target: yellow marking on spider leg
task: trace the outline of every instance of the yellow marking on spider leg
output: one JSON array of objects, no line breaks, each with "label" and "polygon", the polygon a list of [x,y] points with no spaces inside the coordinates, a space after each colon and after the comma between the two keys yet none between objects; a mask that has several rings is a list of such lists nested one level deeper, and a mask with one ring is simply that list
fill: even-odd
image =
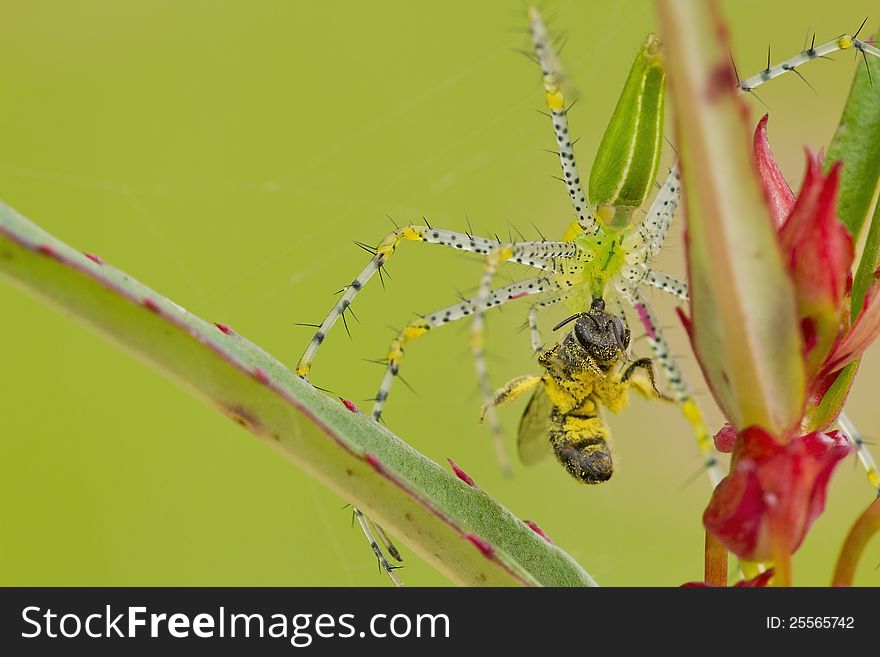
[{"label": "yellow marking on spider leg", "polygon": [[583,233],[583,230],[579,223],[574,219],[569,225],[562,235],[562,241],[574,241],[577,236]]},{"label": "yellow marking on spider leg", "polygon": [[492,268],[496,267],[498,262],[510,259],[514,256],[513,248],[509,246],[503,246],[498,248],[494,251],[494,255],[486,259],[485,264],[485,268]]},{"label": "yellow marking on spider leg", "polygon": [[425,334],[430,328],[427,322],[423,320],[420,321],[412,322],[403,329],[402,334],[403,339],[408,341],[409,340],[417,338]]},{"label": "yellow marking on spider leg", "polygon": [[302,378],[306,376],[310,372],[311,368],[311,363],[304,364],[300,363],[296,368],[295,372],[297,376]]},{"label": "yellow marking on spider leg", "polygon": [[403,359],[405,343],[422,336],[430,329],[429,323],[423,319],[419,319],[411,322],[401,330],[397,338],[392,341],[387,357],[389,364],[397,364]]},{"label": "yellow marking on spider leg", "polygon": [[853,38],[847,34],[843,34],[838,38],[837,43],[838,47],[842,50],[848,49],[853,47],[854,43]]},{"label": "yellow marking on spider leg", "polygon": [[699,407],[691,398],[681,403],[681,410],[685,418],[693,425],[703,425],[704,421],[701,409]]},{"label": "yellow marking on spider leg", "polygon": [[[547,104],[550,109],[555,111],[559,111],[563,110],[565,101],[562,93],[557,88],[552,91],[547,91],[546,98]],[[552,89],[553,84],[545,79],[545,85]]]},{"label": "yellow marking on spider leg", "polygon": [[681,410],[684,417],[692,426],[698,447],[706,462],[706,465],[713,487],[718,485],[722,475],[718,469],[714,443],[704,419],[702,411],[693,399],[686,399],[679,404]]},{"label": "yellow marking on spider leg", "polygon": [[393,254],[400,242],[405,241],[422,241],[427,228],[419,226],[413,226],[409,225],[399,229],[391,233],[377,245],[376,249],[377,255],[388,257]]}]

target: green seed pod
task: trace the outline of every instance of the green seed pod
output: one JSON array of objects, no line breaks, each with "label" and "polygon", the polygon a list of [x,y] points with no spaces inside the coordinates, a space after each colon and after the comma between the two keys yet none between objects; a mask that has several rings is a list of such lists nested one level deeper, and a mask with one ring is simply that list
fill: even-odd
[{"label": "green seed pod", "polygon": [[665,72],[660,52],[661,40],[657,35],[649,35],[634,61],[612,117],[604,134],[591,170],[589,185],[589,201],[606,224],[625,223],[632,211],[642,205],[652,190],[658,168],[662,145],[665,77]]}]

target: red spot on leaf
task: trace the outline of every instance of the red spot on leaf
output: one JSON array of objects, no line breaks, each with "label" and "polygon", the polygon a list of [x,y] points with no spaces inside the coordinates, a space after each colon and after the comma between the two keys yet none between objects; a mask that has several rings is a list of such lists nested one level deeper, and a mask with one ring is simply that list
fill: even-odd
[{"label": "red spot on leaf", "polygon": [[156,301],[150,298],[144,298],[142,302],[144,307],[152,312],[157,313],[161,310],[160,309]]},{"label": "red spot on leaf", "polygon": [[465,534],[465,538],[471,543],[487,558],[493,558],[494,554],[494,548],[488,542],[473,534]]},{"label": "red spot on leaf", "polygon": [[340,401],[345,407],[345,408],[354,413],[358,413],[360,412],[357,406],[351,401],[340,397]]},{"label": "red spot on leaf", "polygon": [[552,541],[549,537],[534,521],[528,520],[524,520],[525,524],[536,533],[548,542],[552,544]]},{"label": "red spot on leaf", "polygon": [[369,453],[365,453],[364,456],[365,460],[378,472],[384,472],[384,467],[381,461],[374,455]]},{"label": "red spot on leaf", "polygon": [[53,246],[47,244],[43,244],[38,246],[38,252],[44,255],[47,255],[57,259],[58,253]]},{"label": "red spot on leaf", "polygon": [[455,461],[450,458],[447,458],[451,468],[458,478],[470,486],[474,486],[475,484],[474,480],[455,463]]},{"label": "red spot on leaf", "polygon": [[269,383],[269,376],[265,371],[260,368],[253,368],[253,375],[260,383],[267,384]]},{"label": "red spot on leaf", "polygon": [[84,253],[85,257],[97,264],[100,265],[104,264],[104,263],[103,259],[99,256],[95,254],[89,253]]},{"label": "red spot on leaf", "polygon": [[224,324],[215,322],[214,325],[223,333],[227,335],[231,335],[235,333],[229,326]]}]

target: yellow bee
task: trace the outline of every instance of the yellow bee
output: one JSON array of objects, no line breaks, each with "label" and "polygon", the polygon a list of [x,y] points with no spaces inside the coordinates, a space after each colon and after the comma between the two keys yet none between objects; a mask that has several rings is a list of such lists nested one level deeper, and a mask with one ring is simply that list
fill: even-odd
[{"label": "yellow bee", "polygon": [[[548,438],[557,459],[576,480],[590,485],[609,480],[613,471],[612,455],[609,447],[610,431],[602,416],[602,405],[617,414],[628,404],[628,389],[633,387],[646,397],[669,400],[656,389],[653,363],[650,358],[641,358],[631,363],[621,372],[630,342],[630,330],[620,317],[605,312],[604,299],[595,298],[589,311],[571,316],[556,326],[555,330],[573,321],[576,325],[563,341],[540,354],[539,363],[547,372],[542,376],[530,375],[514,378],[495,393],[491,405],[498,406],[536,388],[520,422],[518,433],[518,451],[523,464],[535,464],[549,452],[546,442]],[[644,369],[647,379],[633,375],[638,368]]]}]

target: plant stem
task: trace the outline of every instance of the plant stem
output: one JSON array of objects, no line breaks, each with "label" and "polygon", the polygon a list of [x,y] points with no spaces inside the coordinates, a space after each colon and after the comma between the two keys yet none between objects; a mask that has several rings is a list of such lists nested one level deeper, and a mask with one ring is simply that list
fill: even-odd
[{"label": "plant stem", "polygon": [[852,586],[857,565],[866,545],[873,535],[880,530],[880,498],[877,498],[861,515],[851,529],[843,545],[836,567],[832,582],[832,586]]},{"label": "plant stem", "polygon": [[714,535],[707,531],[705,535],[704,560],[704,581],[708,584],[715,586],[723,587],[727,585],[728,579],[728,555],[726,550],[720,542]]}]

